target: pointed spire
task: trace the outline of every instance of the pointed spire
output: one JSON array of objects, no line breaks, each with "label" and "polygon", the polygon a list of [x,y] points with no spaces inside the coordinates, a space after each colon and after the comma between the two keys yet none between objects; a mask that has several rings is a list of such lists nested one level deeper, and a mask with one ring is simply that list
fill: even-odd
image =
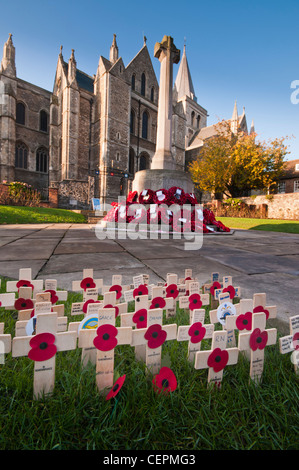
[{"label": "pointed spire", "polygon": [[252,120],[250,131],[250,135],[254,134],[255,133],[255,129],[254,120]]},{"label": "pointed spire", "polygon": [[196,97],[189,68],[186,53],[186,44],[184,44],[184,48],[183,53],[179,67],[174,87],[174,94],[177,101],[185,96],[189,97],[195,101],[197,101]]},{"label": "pointed spire", "polygon": [[1,73],[3,73],[9,76],[16,77],[15,55],[15,48],[13,44],[12,38],[12,34],[10,33],[7,41],[4,45],[3,53],[3,57],[1,63]]},{"label": "pointed spire", "polygon": [[69,83],[72,83],[76,78],[76,67],[77,65],[74,54],[74,49],[72,49],[71,57],[70,58],[68,64],[68,79]]},{"label": "pointed spire", "polygon": [[235,103],[232,117],[231,122],[231,131],[234,133],[236,133],[238,129],[238,114],[237,105],[237,101],[235,101]]},{"label": "pointed spire", "polygon": [[113,40],[112,44],[110,48],[110,62],[114,64],[118,59],[118,48],[116,40],[116,34],[113,35]]}]

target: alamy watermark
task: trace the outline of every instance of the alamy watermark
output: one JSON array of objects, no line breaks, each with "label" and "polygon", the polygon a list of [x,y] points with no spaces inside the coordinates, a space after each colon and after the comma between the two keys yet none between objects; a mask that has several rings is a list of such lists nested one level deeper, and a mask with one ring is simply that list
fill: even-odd
[{"label": "alamy watermark", "polygon": [[126,198],[121,196],[118,199],[118,205],[114,206],[109,204],[104,204],[103,210],[96,212],[96,215],[102,216],[106,211],[108,215],[107,223],[98,222],[95,228],[96,237],[101,240],[108,239],[130,239],[132,240],[143,239],[185,239],[184,250],[198,250],[202,247],[203,241],[203,213],[202,206],[198,204],[192,206],[192,212],[189,204],[182,205],[174,204],[168,206],[165,204],[151,204],[146,206],[141,204],[134,204],[126,205]]}]

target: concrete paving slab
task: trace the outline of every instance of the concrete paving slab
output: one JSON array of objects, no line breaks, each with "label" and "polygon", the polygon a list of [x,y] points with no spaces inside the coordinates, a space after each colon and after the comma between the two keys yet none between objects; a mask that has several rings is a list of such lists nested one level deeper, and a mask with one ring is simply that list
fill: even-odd
[{"label": "concrete paving slab", "polygon": [[101,241],[96,239],[90,238],[82,240],[82,238],[74,238],[70,237],[68,238],[64,238],[55,250],[54,253],[55,255],[59,254],[86,253],[103,253],[120,252],[125,250],[123,248],[112,240],[107,240]]},{"label": "concrete paving slab", "polygon": [[8,261],[0,261],[0,274],[5,277],[12,278],[10,279],[17,280],[19,277],[19,269],[27,268],[31,268],[32,272],[32,277],[35,278],[37,277],[39,272],[44,265],[47,261],[47,259],[35,260],[30,260]]},{"label": "concrete paving slab", "polygon": [[26,239],[22,238],[11,243],[7,245],[0,247],[0,257],[1,261],[33,260],[38,259],[48,259],[52,254],[57,244],[57,240],[49,239],[38,239],[38,243],[33,243],[31,239]]}]

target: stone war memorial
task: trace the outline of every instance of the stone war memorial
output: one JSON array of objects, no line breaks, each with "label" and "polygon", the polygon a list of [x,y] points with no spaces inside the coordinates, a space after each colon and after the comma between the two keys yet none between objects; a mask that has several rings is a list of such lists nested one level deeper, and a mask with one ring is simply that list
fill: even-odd
[{"label": "stone war memorial", "polygon": [[[253,450],[298,449],[298,382],[299,346],[298,263],[291,257],[299,255],[299,235],[231,229],[216,219],[213,212],[198,203],[190,173],[178,167],[173,148],[175,94],[173,66],[181,61],[181,53],[171,36],[166,35],[154,47],[154,57],[159,63],[160,70],[155,148],[149,165],[135,172],[131,187],[118,198],[102,194],[94,203],[102,214],[101,220],[93,224],[56,223],[0,225],[0,367],[1,449],[94,450],[106,452],[101,464],[128,463],[113,455],[116,450],[137,457],[149,465],[158,451],[163,463],[173,463],[172,455],[177,453],[176,463],[201,463],[197,450]],[[114,34],[110,60],[120,84],[125,64],[118,57],[118,50]],[[73,50],[67,71],[73,81],[78,78]],[[101,57],[95,81],[101,87],[101,73],[110,64]],[[116,132],[122,133],[121,124],[114,123]],[[79,89],[70,87],[70,95]],[[52,111],[58,102],[54,98]],[[75,164],[67,171],[75,171]]]}]

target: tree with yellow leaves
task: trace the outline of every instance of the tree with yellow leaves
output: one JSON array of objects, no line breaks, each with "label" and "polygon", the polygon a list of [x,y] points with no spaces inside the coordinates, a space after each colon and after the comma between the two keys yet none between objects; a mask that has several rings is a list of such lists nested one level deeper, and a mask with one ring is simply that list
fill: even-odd
[{"label": "tree with yellow leaves", "polygon": [[285,138],[275,139],[267,143],[257,141],[256,134],[249,134],[242,132],[239,128],[236,133],[232,133],[228,122],[223,121],[217,124],[218,134],[206,140],[197,158],[188,166],[194,183],[202,191],[207,191],[217,193],[222,193],[229,197],[239,197],[247,193],[251,190],[263,190],[269,193],[273,192],[283,171],[284,159],[289,152],[285,142]]}]

